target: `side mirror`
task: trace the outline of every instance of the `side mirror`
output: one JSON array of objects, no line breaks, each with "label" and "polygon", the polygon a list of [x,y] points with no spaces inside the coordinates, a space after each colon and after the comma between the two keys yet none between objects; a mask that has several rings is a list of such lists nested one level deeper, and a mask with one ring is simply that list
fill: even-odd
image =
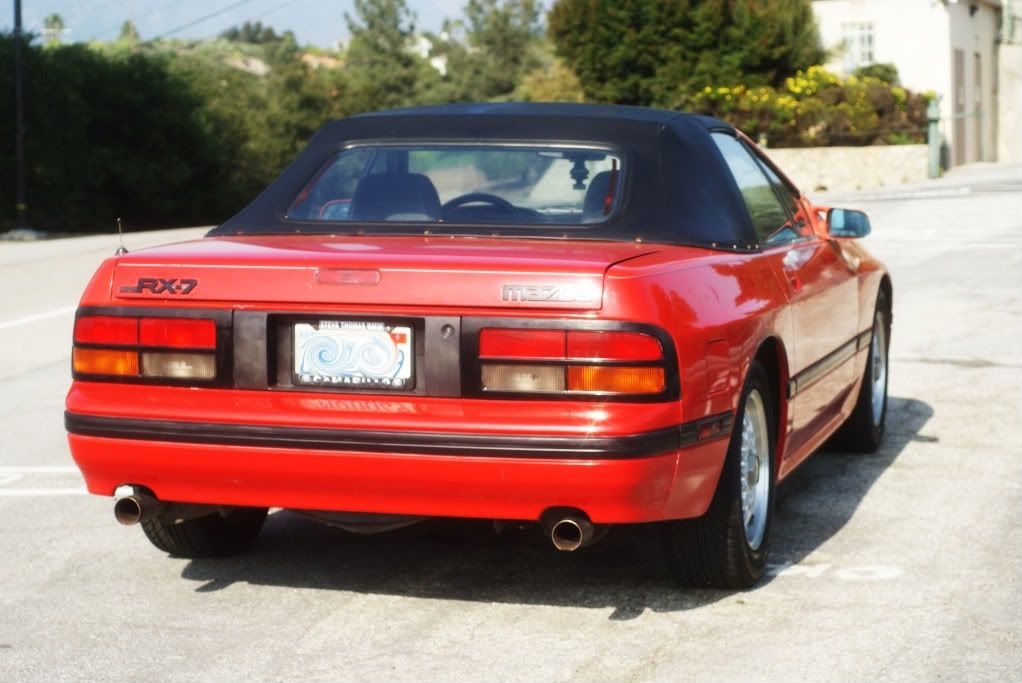
[{"label": "side mirror", "polygon": [[871,226],[867,214],[861,211],[836,208],[831,208],[827,214],[828,233],[833,237],[846,238],[862,238],[871,233]]}]

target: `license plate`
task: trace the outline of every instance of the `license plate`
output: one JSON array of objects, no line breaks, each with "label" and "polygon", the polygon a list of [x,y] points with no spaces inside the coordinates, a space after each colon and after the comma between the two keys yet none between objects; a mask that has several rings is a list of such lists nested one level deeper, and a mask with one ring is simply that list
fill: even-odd
[{"label": "license plate", "polygon": [[401,390],[413,388],[413,329],[406,325],[393,325],[381,322],[349,321],[321,321],[317,323],[295,323],[293,328],[294,348],[294,373],[296,382],[301,384],[369,389],[384,389]]}]

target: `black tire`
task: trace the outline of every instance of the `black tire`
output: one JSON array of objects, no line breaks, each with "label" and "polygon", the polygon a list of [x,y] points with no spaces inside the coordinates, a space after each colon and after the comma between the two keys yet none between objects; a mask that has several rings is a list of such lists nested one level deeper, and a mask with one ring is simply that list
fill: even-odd
[{"label": "black tire", "polygon": [[187,558],[223,557],[240,553],[249,548],[260,532],[268,511],[266,508],[231,508],[224,512],[201,516],[176,523],[153,519],[142,521],[141,526],[146,536],[155,547],[173,556]]},{"label": "black tire", "polygon": [[[870,340],[870,349],[867,362],[861,382],[859,395],[852,413],[831,439],[826,447],[847,452],[870,453],[877,451],[882,443],[886,426],[887,406],[887,390],[889,373],[890,314],[886,295],[882,292],[878,296],[874,316],[873,333]],[[874,368],[874,358],[873,345],[877,341],[882,347],[882,361],[888,370],[884,373],[880,416],[876,419],[873,407],[875,389],[873,380]]]},{"label": "black tire", "polygon": [[[770,530],[773,518],[776,478],[777,390],[771,387],[763,367],[754,361],[748,373],[737,412],[722,473],[710,507],[702,518],[664,522],[663,537],[669,568],[681,583],[694,587],[712,587],[734,590],[752,588],[765,573],[769,552]],[[752,548],[747,537],[742,508],[742,447],[744,418],[750,394],[757,391],[765,410],[769,472],[765,513],[765,527],[758,545]]]}]

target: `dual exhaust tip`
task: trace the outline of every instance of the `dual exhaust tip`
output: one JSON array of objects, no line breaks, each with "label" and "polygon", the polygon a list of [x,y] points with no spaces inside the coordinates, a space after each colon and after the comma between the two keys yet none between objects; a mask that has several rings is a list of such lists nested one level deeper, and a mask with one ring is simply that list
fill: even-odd
[{"label": "dual exhaust tip", "polygon": [[[543,515],[541,521],[554,547],[562,552],[573,552],[589,544],[601,536],[605,529],[594,525],[584,513],[575,510],[551,509]],[[123,525],[133,525],[147,520],[166,516],[171,507],[168,503],[162,501],[142,492],[117,499],[114,506],[114,514],[117,522]],[[188,510],[182,509],[174,516],[184,518],[194,516],[200,510],[207,513],[210,511],[207,506],[187,506]]]}]

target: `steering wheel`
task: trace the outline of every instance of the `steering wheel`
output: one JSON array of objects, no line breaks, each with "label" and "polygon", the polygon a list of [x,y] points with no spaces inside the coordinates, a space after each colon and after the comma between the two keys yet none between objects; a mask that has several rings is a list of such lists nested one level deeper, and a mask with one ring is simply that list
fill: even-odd
[{"label": "steering wheel", "polygon": [[512,203],[501,197],[492,194],[477,192],[459,196],[452,199],[442,205],[442,211],[446,212],[471,203],[486,203],[508,212],[514,211],[516,207]]}]

